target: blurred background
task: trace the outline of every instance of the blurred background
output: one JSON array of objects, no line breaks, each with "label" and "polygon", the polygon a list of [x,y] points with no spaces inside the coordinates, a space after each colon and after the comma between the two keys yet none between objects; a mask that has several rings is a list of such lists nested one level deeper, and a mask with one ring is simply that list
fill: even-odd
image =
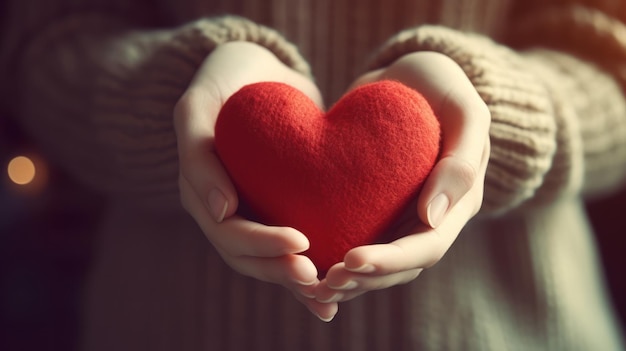
[{"label": "blurred background", "polygon": [[0,119],[0,232],[0,350],[10,351],[17,350],[76,350],[79,328],[81,293],[89,267],[91,246],[100,213],[104,204],[101,197],[75,184],[65,175],[57,170],[34,145],[28,143],[15,125],[10,124],[3,110]]}]

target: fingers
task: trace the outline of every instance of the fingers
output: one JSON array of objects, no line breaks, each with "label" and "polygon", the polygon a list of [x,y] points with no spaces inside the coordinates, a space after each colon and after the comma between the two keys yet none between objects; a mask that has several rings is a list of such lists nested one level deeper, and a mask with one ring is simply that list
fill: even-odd
[{"label": "fingers", "polygon": [[385,289],[393,286],[405,284],[413,280],[421,273],[422,269],[414,269],[388,274],[379,275],[375,273],[368,274],[352,272],[346,269],[343,263],[339,263],[331,268],[325,280],[318,285],[315,290],[315,295],[317,300],[323,303],[341,302],[350,300],[370,291]]},{"label": "fingers", "polygon": [[[445,253],[451,244],[454,238],[443,237],[433,230],[427,232],[405,236],[389,244],[369,245],[359,247],[352,250],[347,254],[345,260],[346,270],[358,273],[366,273],[382,275],[385,274],[392,274],[417,268],[428,268],[438,262]],[[373,266],[368,273],[362,269],[366,264]]]},{"label": "fingers", "polygon": [[[316,287],[319,283],[317,276],[317,270],[311,261],[306,256],[291,254],[273,257],[233,256],[218,249],[227,264],[236,271],[241,274],[266,282],[278,284],[292,291],[296,299],[305,305],[307,309],[321,320],[325,322],[330,322],[334,317],[338,311],[338,307],[337,303],[330,302],[322,302],[317,300],[315,294]],[[227,221],[233,221],[236,219],[230,219]]]},{"label": "fingers", "polygon": [[325,279],[316,287],[315,292],[316,299],[321,302],[326,303],[347,301],[369,291],[384,289],[413,281],[424,269],[430,267],[439,262],[454,241],[466,220],[453,220],[453,218],[469,218],[458,213],[464,206],[457,206],[451,213],[450,217],[440,226],[444,233],[439,233],[437,229],[425,228],[423,224],[419,227],[427,230],[405,236],[389,244],[369,245],[354,248],[347,253],[342,263],[338,263],[329,270]]},{"label": "fingers", "polygon": [[450,208],[456,205],[461,198],[469,191],[476,181],[483,182],[481,178],[484,150],[489,138],[490,113],[471,85],[468,81],[467,84],[459,84],[450,89],[443,100],[438,113],[443,137],[441,155],[439,160],[428,177],[418,201],[418,213],[421,219],[433,228],[439,225]]},{"label": "fingers", "polygon": [[262,281],[279,284],[291,289],[299,291],[306,296],[308,290],[305,288],[317,283],[317,271],[314,265],[306,256],[291,254],[273,257],[234,256],[219,249],[218,250],[227,263],[238,272],[242,274]]},{"label": "fingers", "polygon": [[180,183],[181,196],[186,204],[186,208],[227,264],[240,273],[264,281],[280,284],[292,289],[297,285],[307,286],[317,282],[317,270],[308,257],[293,254],[305,251],[309,246],[308,239],[301,233],[294,229],[285,227],[270,227],[234,216],[218,224],[206,215],[206,210],[195,192],[185,178],[181,178]]},{"label": "fingers", "polygon": [[275,257],[291,253],[296,253],[304,251],[309,247],[308,239],[301,233],[292,228],[276,227],[270,227],[243,219],[237,216],[218,224],[206,215],[206,210],[202,201],[185,178],[181,178],[179,186],[187,210],[198,224],[203,232],[211,242],[215,246],[220,250],[227,253],[231,256],[244,256]]},{"label": "fingers", "polygon": [[455,206],[458,202],[470,189],[478,177],[479,167],[456,155],[447,155],[440,159],[434,167],[426,181],[418,199],[417,211],[421,220],[433,228],[437,228],[442,222],[449,209]]},{"label": "fingers", "polygon": [[316,286],[320,283],[317,279],[317,271],[311,261],[306,257],[299,255],[287,255],[274,258],[250,257],[234,257],[221,253],[228,265],[239,273],[266,282],[279,284],[292,291],[295,298],[306,306],[308,310],[321,320],[329,323],[334,317],[338,311],[338,307],[337,303],[331,302],[323,302],[316,300],[315,293]]},{"label": "fingers", "polygon": [[277,257],[290,254],[300,253],[308,249],[309,245],[308,239],[304,235],[293,228],[285,227],[272,227],[249,221],[235,216],[223,222],[219,227],[219,232],[214,228],[211,233],[207,234],[213,245],[233,256],[246,256],[266,258],[271,257]]},{"label": "fingers", "polygon": [[297,293],[294,293],[295,298],[306,306],[309,310],[312,313],[316,316],[321,320],[325,322],[330,322],[334,318],[338,311],[338,305],[336,302],[332,302],[324,303],[317,300],[315,298],[307,297]]},{"label": "fingers", "polygon": [[[355,248],[349,251],[344,258],[344,271],[360,274],[365,274],[374,276],[393,275],[398,273],[411,271],[418,269],[428,268],[440,261],[454,241],[465,223],[463,220],[456,220],[452,219],[447,220],[437,229],[427,228],[422,225],[418,225],[418,229],[412,234],[407,235],[387,244],[366,245]],[[464,206],[454,209],[454,216],[461,219],[468,217],[460,211],[469,212]],[[333,283],[332,268],[327,275]]]},{"label": "fingers", "polygon": [[314,297],[314,290],[319,281],[317,277],[318,272],[313,263],[305,256],[294,254],[306,250],[310,244],[304,235],[292,228],[278,227],[269,227],[234,216],[218,224],[206,216],[204,208],[200,200],[185,179],[181,178],[181,196],[187,198],[187,210],[194,218],[227,264],[238,273],[263,281],[281,285],[292,291],[298,300],[320,319],[329,322],[337,312],[338,307],[336,303],[324,303],[317,301]]},{"label": "fingers", "polygon": [[241,42],[232,42],[218,46],[200,67],[189,87],[179,100],[174,110],[174,124],[177,137],[179,158],[179,186],[182,205],[198,224],[203,232],[229,266],[240,273],[263,281],[280,284],[291,290],[309,309],[323,320],[331,320],[337,310],[336,304],[324,304],[312,299],[314,287],[319,283],[315,266],[308,258],[297,254],[308,249],[309,243],[306,237],[295,229],[280,227],[271,227],[249,221],[235,215],[239,204],[235,188],[214,150],[214,128],[221,108],[227,99],[244,85],[265,81],[276,81],[286,83],[302,91],[322,108],[323,104],[320,92],[310,79],[294,71],[279,60],[268,50],[253,43]]},{"label": "fingers", "polygon": [[[235,213],[238,206],[238,200],[235,189],[219,159],[214,152],[213,138],[215,121],[217,117],[217,111],[211,111],[211,106],[221,106],[218,97],[207,91],[189,90],[178,102],[174,111],[174,124],[177,137],[180,173],[180,178],[185,180],[200,199],[208,214],[214,221],[219,222]],[[182,198],[184,208],[189,207]]]},{"label": "fingers", "polygon": [[[185,155],[188,159],[185,166],[181,165],[180,174],[180,182],[186,182],[195,193],[202,203],[204,216],[210,215],[211,220],[218,223],[233,215],[237,209],[238,205],[238,200],[235,189],[217,157],[210,150],[199,150],[196,155],[189,154]],[[185,203],[185,199],[181,198],[184,207],[189,211],[189,205]],[[192,159],[203,159],[201,160],[192,161]],[[192,167],[188,166],[189,164],[196,165]]]}]

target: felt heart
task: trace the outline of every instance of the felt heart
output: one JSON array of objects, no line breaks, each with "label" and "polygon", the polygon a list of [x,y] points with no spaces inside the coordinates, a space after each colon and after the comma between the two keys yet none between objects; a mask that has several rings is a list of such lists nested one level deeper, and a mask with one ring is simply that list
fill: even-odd
[{"label": "felt heart", "polygon": [[326,113],[316,106],[312,100],[295,88],[281,83],[265,82],[246,86],[229,98],[222,108],[215,126],[215,146],[217,153],[235,185],[241,202],[251,210],[257,220],[269,225],[291,226],[308,236],[310,247],[305,253],[312,261],[322,275],[334,264],[341,261],[348,250],[355,247],[376,242],[416,195],[437,159],[440,145],[440,125],[428,103],[419,93],[396,81],[382,81],[361,86],[349,92]]}]

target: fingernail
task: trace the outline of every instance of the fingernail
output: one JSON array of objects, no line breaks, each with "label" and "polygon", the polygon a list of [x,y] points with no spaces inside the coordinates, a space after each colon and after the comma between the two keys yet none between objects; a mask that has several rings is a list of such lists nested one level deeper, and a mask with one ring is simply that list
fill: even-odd
[{"label": "fingernail", "polygon": [[226,198],[222,192],[219,189],[215,188],[210,191],[208,198],[208,201],[210,212],[213,218],[217,223],[221,223],[225,216],[228,209],[228,202]]},{"label": "fingernail", "polygon": [[335,315],[332,316],[327,318],[324,318],[318,315],[316,315],[320,320],[327,323],[332,321],[334,319]]},{"label": "fingernail", "polygon": [[300,294],[305,297],[310,299],[314,299],[315,297],[315,295],[308,292],[302,291],[301,290]]},{"label": "fingernail", "polygon": [[360,273],[371,273],[375,271],[375,269],[374,265],[368,263],[356,268],[350,268],[346,267],[346,270],[353,272]]},{"label": "fingernail", "polygon": [[315,299],[315,294],[311,291],[309,291],[308,287],[305,286],[300,288],[297,291],[303,296],[310,299]]},{"label": "fingernail", "polygon": [[336,293],[327,299],[321,300],[318,299],[318,302],[323,303],[328,303],[337,302],[341,300],[344,296],[344,294],[339,292]]},{"label": "fingernail", "polygon": [[332,289],[341,290],[350,290],[355,288],[359,285],[358,284],[356,281],[350,280],[348,281],[342,285],[337,287],[331,287]]},{"label": "fingernail", "polygon": [[303,286],[310,286],[316,283],[317,281],[317,279],[314,279],[310,281],[303,281],[296,279],[291,279],[297,284]]},{"label": "fingernail", "polygon": [[447,196],[443,194],[439,194],[432,200],[428,206],[427,213],[427,218],[430,226],[433,228],[437,227],[441,222],[448,208],[449,204],[449,200]]}]

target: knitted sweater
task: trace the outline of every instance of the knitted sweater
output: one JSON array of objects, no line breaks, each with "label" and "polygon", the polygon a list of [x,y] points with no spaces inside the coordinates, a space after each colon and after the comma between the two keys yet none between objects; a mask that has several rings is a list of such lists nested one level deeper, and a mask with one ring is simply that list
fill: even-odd
[{"label": "knitted sweater", "polygon": [[[409,0],[187,1],[59,0],[43,2],[29,0],[8,2],[8,22],[2,33],[1,72],[12,83],[3,87],[2,100],[51,158],[80,180],[109,195],[112,204],[101,228],[94,267],[86,294],[84,346],[91,350],[620,350],[622,343],[604,286],[593,237],[581,205],[582,196],[604,194],[620,186],[626,177],[626,101],[622,92],[626,82],[626,1],[528,0]],[[337,99],[360,73],[389,64],[402,55],[416,51],[436,51],[449,56],[461,66],[490,109],[492,149],[485,184],[485,199],[480,215],[469,223],[441,262],[410,284],[370,293],[342,305],[335,320],[327,325],[315,319],[282,288],[242,277],[226,266],[179,204],[177,187],[178,165],[171,110],[205,57],[220,43],[241,39],[265,46],[291,68],[313,77],[329,103]]]}]

